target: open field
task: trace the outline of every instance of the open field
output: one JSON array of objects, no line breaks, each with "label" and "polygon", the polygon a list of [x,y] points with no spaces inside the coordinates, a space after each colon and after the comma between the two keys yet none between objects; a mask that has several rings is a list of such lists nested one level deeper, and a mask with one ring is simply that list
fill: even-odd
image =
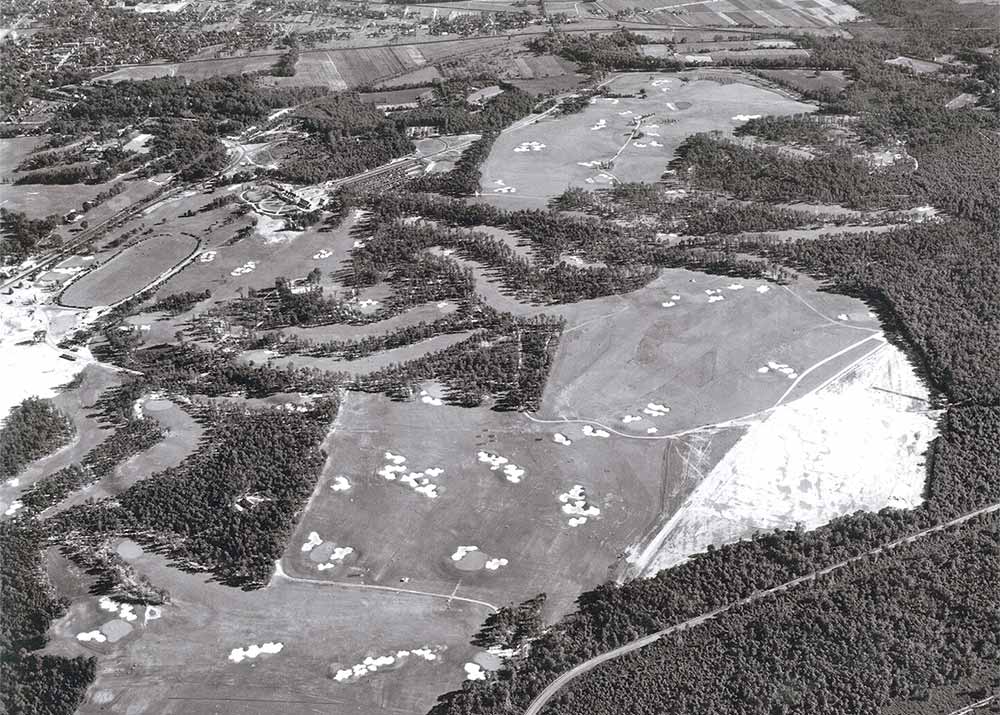
[{"label": "open field", "polygon": [[[466,641],[489,611],[484,606],[443,598],[296,582],[277,576],[265,590],[246,592],[208,582],[204,576],[185,573],[167,566],[163,557],[144,553],[129,542],[118,551],[141,572],[171,593],[171,603],[149,614],[139,606],[131,623],[101,609],[95,596],[75,602],[66,616],[53,624],[48,652],[69,655],[100,655],[97,679],[79,713],[106,712],[136,715],[227,713],[283,713],[305,715],[318,712],[421,713],[428,710],[439,693],[459,686],[464,678],[463,665],[477,653]],[[391,655],[396,662],[356,679],[337,681],[333,676],[340,670],[362,662],[366,657]],[[280,652],[234,662],[230,658],[232,650],[270,642],[282,643]],[[76,635],[100,629],[112,634],[105,642],[81,642]],[[426,648],[435,656],[431,661],[418,654],[398,657],[398,651]]]},{"label": "open field", "polygon": [[800,527],[811,529],[857,510],[877,511],[884,507],[913,508],[923,500],[926,449],[936,432],[936,412],[929,409],[927,391],[900,349],[877,340],[864,357],[854,361],[838,379],[790,404],[782,405],[767,416],[750,421],[747,432],[703,480],[650,544],[636,557],[636,571],[651,574],[675,564],[713,544],[717,546],[751,536],[755,532]]},{"label": "open field", "polygon": [[[10,211],[22,211],[32,218],[40,218],[54,214],[61,216],[72,210],[82,211],[82,204],[108,189],[114,182],[100,184],[47,185],[37,184],[16,185],[12,183],[0,185],[0,207]],[[0,139],[0,176],[13,182],[23,174],[14,171],[35,147],[47,140],[47,136]],[[157,187],[145,181],[131,181],[124,192],[89,212],[85,217],[90,221],[98,220],[151,193]],[[61,227],[60,232],[69,232],[69,227]]]},{"label": "open field", "polygon": [[89,272],[67,288],[61,299],[64,305],[82,307],[110,305],[127,298],[153,281],[158,276],[179,263],[197,247],[197,241],[185,235],[167,234],[150,238],[126,249],[106,263]]},{"label": "open field", "polygon": [[[684,480],[669,471],[665,459],[673,443],[589,438],[576,435],[570,447],[552,441],[556,430],[532,424],[519,415],[426,404],[421,399],[396,403],[384,397],[351,393],[325,446],[330,456],[317,490],[289,545],[282,563],[290,575],[403,587],[475,598],[498,604],[526,599],[543,590],[548,594],[548,610],[554,615],[568,611],[580,590],[599,584],[611,575],[623,544],[640,539],[656,520],[661,499],[686,496]],[[588,502],[602,511],[580,526],[571,526],[559,497],[582,484]],[[406,469],[424,472],[436,489],[434,498],[379,473],[387,464],[395,465],[400,456]],[[508,474],[481,461],[479,451],[502,456],[524,472],[517,484],[508,479]],[[477,545],[482,563],[465,564],[452,558],[459,545]],[[353,548],[353,552],[326,570],[332,546]],[[308,552],[303,548],[313,531],[325,543]],[[485,561],[505,558],[508,563],[487,569]]]},{"label": "open field", "polygon": [[635,73],[618,76],[606,88],[612,92],[626,94],[646,90],[647,98],[597,98],[582,112],[560,117],[554,116],[500,136],[483,168],[481,187],[484,201],[511,208],[538,208],[570,186],[606,186],[616,181],[654,181],[660,178],[681,142],[692,133],[720,130],[728,133],[752,115],[782,115],[812,111],[815,107],[788,99],[775,92],[743,83],[720,83],[704,79],[685,80],[695,75],[688,73],[665,75]]},{"label": "open field", "polygon": [[815,91],[826,90],[838,93],[847,87],[850,82],[843,71],[836,70],[822,71],[787,69],[777,70],[759,70],[762,76],[790,86],[801,91]]}]

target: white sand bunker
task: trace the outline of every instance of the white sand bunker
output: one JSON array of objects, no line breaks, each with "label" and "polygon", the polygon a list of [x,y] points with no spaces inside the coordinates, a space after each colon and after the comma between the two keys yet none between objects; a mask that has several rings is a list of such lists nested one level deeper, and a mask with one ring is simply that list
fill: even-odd
[{"label": "white sand bunker", "polygon": [[734,283],[727,286],[727,289],[731,291],[735,291],[744,289],[745,286],[742,284]]},{"label": "white sand bunker", "polygon": [[636,141],[632,143],[634,144],[633,145],[638,148],[644,148],[648,145],[645,143],[641,143],[637,141]]},{"label": "white sand bunker", "polygon": [[903,353],[887,343],[835,382],[803,398],[783,405],[751,425],[744,435],[698,485],[679,510],[635,561],[644,576],[674,565],[712,544],[718,546],[774,529],[814,528],[842,515],[861,510],[876,511],[884,507],[913,508],[922,501],[926,448],[936,434],[936,413],[929,409],[927,391]]},{"label": "white sand bunker", "polygon": [[658,148],[664,146],[663,144],[657,141],[653,140],[649,142],[649,146]]},{"label": "white sand bunker", "polygon": [[553,441],[558,444],[561,444],[565,446],[569,446],[572,444],[572,440],[571,440],[561,433],[555,433],[553,436]]},{"label": "white sand bunker", "polygon": [[708,302],[710,303],[714,303],[719,302],[724,300],[724,297],[720,295],[714,295],[709,297]]},{"label": "white sand bunker", "polygon": [[659,433],[658,432],[658,428],[654,427],[651,427],[647,428],[646,432],[651,435]]},{"label": "white sand bunker", "polygon": [[420,395],[422,403],[427,404],[433,406],[439,406],[443,405],[443,401],[441,398],[435,397],[431,395],[426,391],[421,391]]},{"label": "white sand bunker", "polygon": [[105,596],[99,599],[98,606],[103,610],[119,614],[119,618],[129,622],[136,621],[138,617],[134,611],[134,606],[131,604],[118,602]]},{"label": "white sand bunker", "polygon": [[440,476],[444,470],[437,467],[433,467],[417,472],[412,472],[404,464],[406,458],[402,455],[395,455],[387,451],[384,455],[388,463],[383,465],[376,473],[387,481],[396,481],[411,488],[417,493],[432,499],[439,497],[437,485],[429,480]]},{"label": "white sand bunker", "polygon": [[582,433],[587,436],[593,436],[602,438],[606,438],[610,437],[610,433],[605,430],[601,429],[596,429],[590,425],[585,425],[582,429]]},{"label": "white sand bunker", "polygon": [[666,301],[661,303],[661,306],[665,308],[671,308],[676,306],[676,302],[674,301]]},{"label": "white sand bunker", "polygon": [[623,111],[618,113],[619,116],[629,116],[633,114],[634,113],[630,110],[625,110]]},{"label": "white sand bunker", "polygon": [[496,180],[494,183],[499,187],[493,190],[494,193],[516,193],[516,187],[506,185],[503,180]]},{"label": "white sand bunker", "polygon": [[88,642],[96,642],[101,643],[106,642],[107,638],[105,635],[98,630],[93,630],[91,631],[78,633],[76,637],[79,641]]},{"label": "white sand bunker", "polygon": [[332,252],[326,249],[322,249],[311,257],[315,260],[323,260],[331,257],[333,254]]},{"label": "white sand bunker", "polygon": [[323,541],[319,536],[317,532],[314,531],[309,534],[306,542],[302,544],[301,551],[305,553],[311,552],[316,547],[323,543]]},{"label": "white sand bunker", "polygon": [[601,165],[602,162],[598,160],[592,160],[594,161],[577,162],[578,165],[588,168],[593,168]]},{"label": "white sand bunker", "polygon": [[773,361],[768,361],[766,365],[758,368],[757,373],[766,374],[770,372],[777,372],[786,376],[790,379],[796,379],[799,375],[793,368],[786,364]]},{"label": "white sand bunker", "polygon": [[593,131],[604,129],[607,125],[607,119],[600,119],[592,126],[589,128]]},{"label": "white sand bunker", "polygon": [[847,314],[843,313],[841,313],[836,316],[838,320],[845,321],[851,320],[850,319],[850,318]]},{"label": "white sand bunker", "polygon": [[217,251],[209,250],[201,253],[199,257],[199,261],[203,263],[208,263],[214,261],[217,255]]},{"label": "white sand bunker", "polygon": [[338,492],[350,490],[352,485],[347,477],[343,476],[336,476],[330,486],[331,490]]},{"label": "white sand bunker", "polygon": [[477,552],[480,548],[474,545],[464,546],[459,545],[451,557],[452,561],[458,562],[465,558],[470,553]]},{"label": "white sand bunker", "polygon": [[8,487],[17,487],[21,484],[19,478],[15,477],[7,480],[4,484]]},{"label": "white sand bunker", "polygon": [[524,142],[514,149],[514,151],[519,153],[528,152],[536,152],[540,151],[546,147],[546,144],[535,141],[531,141],[529,142]]},{"label": "white sand bunker", "polygon": [[643,410],[642,410],[644,414],[654,417],[660,417],[664,416],[670,412],[670,408],[664,404],[652,402],[649,402]]},{"label": "white sand bunker", "polygon": [[353,247],[356,248],[364,248],[366,245],[366,241],[362,240],[355,240],[353,243]]},{"label": "white sand bunker", "polygon": [[347,668],[338,669],[333,677],[338,682],[355,681],[388,666],[399,665],[404,661],[412,656],[428,661],[438,660],[437,648],[423,647],[410,650],[400,650],[391,655],[373,656],[368,656],[360,663]]},{"label": "white sand bunker", "polygon": [[239,663],[246,659],[254,659],[261,655],[268,654],[277,654],[283,650],[283,643],[279,642],[267,642],[260,645],[253,644],[245,648],[233,648],[227,659],[234,663]]},{"label": "white sand bunker", "polygon": [[571,527],[576,527],[587,523],[588,519],[599,516],[601,512],[599,508],[590,504],[587,500],[585,487],[576,483],[568,492],[560,494],[558,498],[562,505],[562,512],[570,517],[566,523]]},{"label": "white sand bunker", "polygon": [[257,266],[256,262],[251,260],[236,268],[231,271],[231,276],[236,277],[253,272]]},{"label": "white sand bunker", "polygon": [[458,546],[450,556],[456,568],[463,571],[479,571],[485,569],[494,571],[509,564],[508,558],[493,558],[474,545],[466,546]]},{"label": "white sand bunker", "polygon": [[477,453],[477,460],[482,463],[489,464],[491,471],[495,471],[502,470],[506,480],[512,483],[520,483],[526,471],[517,465],[510,462],[508,458],[495,454],[481,451]]},{"label": "white sand bunker", "polygon": [[496,570],[509,564],[509,559],[500,557],[502,558],[491,558],[485,562],[484,567],[487,570]]},{"label": "white sand bunker", "polygon": [[358,301],[358,306],[362,308],[372,308],[379,305],[379,301],[372,299],[365,299]]},{"label": "white sand bunker", "polygon": [[[317,565],[317,571],[323,571],[334,568],[355,551],[353,547],[341,547],[331,544],[330,553],[326,562]],[[316,555],[321,554],[320,549],[317,549]]]},{"label": "white sand bunker", "polygon": [[474,681],[479,680],[486,680],[486,673],[478,663],[471,662],[467,662],[463,665],[466,675],[466,679]]},{"label": "white sand bunker", "polygon": [[153,620],[157,620],[162,618],[162,607],[147,604],[144,615],[144,625]]},{"label": "white sand bunker", "polygon": [[766,293],[770,291],[770,286],[766,285],[760,285],[762,286],[758,286],[755,290],[756,292],[762,294]]},{"label": "white sand bunker", "polygon": [[22,500],[15,500],[5,509],[4,514],[6,516],[12,516],[24,506]]},{"label": "white sand bunker", "polygon": [[732,117],[732,121],[740,122],[744,122],[755,119],[761,118],[762,115],[758,114],[750,115],[740,114]]},{"label": "white sand bunker", "polygon": [[643,420],[641,416],[633,415],[629,414],[622,417],[621,421],[625,424],[629,424],[633,422],[639,421]]}]

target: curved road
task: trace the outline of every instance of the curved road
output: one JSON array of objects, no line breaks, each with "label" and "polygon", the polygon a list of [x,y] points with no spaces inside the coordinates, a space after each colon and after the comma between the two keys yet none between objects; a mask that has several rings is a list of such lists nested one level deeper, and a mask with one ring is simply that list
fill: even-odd
[{"label": "curved road", "polygon": [[525,711],[523,715],[538,715],[552,698],[571,681],[608,661],[640,649],[664,637],[701,624],[735,607],[766,598],[840,569],[854,562],[886,551],[906,543],[912,543],[928,535],[965,522],[979,516],[1000,510],[1000,501],[949,521],[912,534],[820,570],[805,575],[769,589],[756,592],[748,597],[643,637],[581,663],[555,679],[533,700]]}]

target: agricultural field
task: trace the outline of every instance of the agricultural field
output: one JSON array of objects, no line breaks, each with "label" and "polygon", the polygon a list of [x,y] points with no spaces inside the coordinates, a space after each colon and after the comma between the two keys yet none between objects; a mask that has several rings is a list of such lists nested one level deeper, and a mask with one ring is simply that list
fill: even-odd
[{"label": "agricultural field", "polygon": [[711,81],[707,72],[664,75],[622,74],[606,85],[607,91],[622,95],[646,93],[644,97],[595,97],[584,111],[565,116],[551,116],[516,131],[505,132],[496,142],[482,172],[482,200],[506,208],[539,208],[570,186],[599,188],[615,182],[658,181],[681,142],[692,133],[716,131],[727,133],[753,116],[793,114],[813,111],[815,107],[748,83]]},{"label": "agricultural field", "polygon": [[639,11],[648,22],[696,27],[787,27],[824,28],[855,20],[860,17],[860,13],[848,3],[834,1],[818,3],[810,0],[790,0],[784,3],[777,0],[713,0],[696,3],[663,2],[659,0],[600,0],[596,5],[611,14],[622,10],[633,9]]}]

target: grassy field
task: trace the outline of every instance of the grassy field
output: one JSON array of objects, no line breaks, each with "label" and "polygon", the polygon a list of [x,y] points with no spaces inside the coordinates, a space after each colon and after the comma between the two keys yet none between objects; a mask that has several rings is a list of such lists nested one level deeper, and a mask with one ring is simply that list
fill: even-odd
[{"label": "grassy field", "polygon": [[113,258],[82,277],[66,289],[61,300],[64,305],[79,307],[88,307],[113,304],[130,296],[150,283],[158,276],[180,262],[196,248],[198,242],[189,236],[167,234],[152,237],[123,251]]},{"label": "grassy field", "polygon": [[650,22],[699,27],[802,27],[811,28],[832,27],[839,23],[851,21],[861,15],[850,4],[837,2],[817,3],[810,0],[789,0],[783,3],[776,0],[712,0],[702,3],[673,3],[666,6],[659,0],[599,0],[598,5],[610,14],[628,9],[637,9],[647,11],[646,17]]},{"label": "grassy field", "polygon": [[[100,655],[97,679],[79,713],[117,712],[149,715],[218,713],[307,715],[318,712],[357,713],[426,713],[439,693],[458,687],[465,676],[462,667],[477,652],[466,641],[489,611],[480,605],[422,596],[276,579],[264,590],[245,592],[208,582],[204,576],[184,573],[167,566],[163,557],[122,549],[137,569],[171,594],[171,603],[162,608],[162,617],[145,623],[141,606],[130,633],[116,643],[79,642],[75,634],[94,630],[115,617],[100,609],[94,596],[75,602],[66,617],[54,623],[47,652],[69,655]],[[362,662],[366,656],[380,656],[423,647],[432,649],[437,657],[432,662],[413,655],[355,681],[339,682],[331,677],[340,669]],[[282,652],[235,664],[227,658],[233,649],[267,642],[281,642]],[[81,574],[59,577],[64,590],[80,592]],[[63,561],[60,570],[73,569]]]},{"label": "grassy field", "polygon": [[[690,134],[716,130],[730,132],[750,115],[781,115],[812,111],[814,106],[790,100],[774,92],[748,84],[716,82],[704,79],[685,80],[694,74],[655,75],[638,73],[621,75],[608,85],[608,91],[625,94],[647,91],[647,98],[598,98],[582,112],[562,117],[549,117],[533,125],[500,136],[483,168],[481,187],[485,201],[510,208],[538,208],[570,186],[597,187],[617,181],[655,181],[662,175],[680,143]],[[597,163],[613,161],[613,168],[601,169]],[[643,122],[637,131],[633,123],[641,116]]]},{"label": "grassy field", "polygon": [[[661,500],[683,495],[687,484],[665,464],[671,443],[580,438],[569,447],[553,442],[553,429],[533,424],[521,415],[429,405],[421,401],[395,402],[383,397],[351,393],[325,446],[330,456],[316,493],[287,549],[283,562],[288,573],[315,578],[396,586],[422,590],[478,598],[495,604],[523,600],[545,590],[551,616],[568,611],[579,591],[605,581],[619,562],[617,558],[625,544],[641,539],[656,520]],[[406,457],[406,466],[413,470],[442,469],[433,479],[439,498],[431,498],[376,473],[387,464],[386,453]],[[585,486],[588,500],[602,510],[600,516],[579,527],[570,527],[558,497],[579,484]],[[312,531],[326,541],[355,549],[339,566],[320,572],[311,553],[301,549]],[[498,569],[464,570],[451,558],[459,545],[477,545],[485,556],[509,561]],[[512,483],[477,458],[480,451],[501,455],[525,470],[521,483]],[[351,484],[347,491],[334,490],[342,476]]]}]

